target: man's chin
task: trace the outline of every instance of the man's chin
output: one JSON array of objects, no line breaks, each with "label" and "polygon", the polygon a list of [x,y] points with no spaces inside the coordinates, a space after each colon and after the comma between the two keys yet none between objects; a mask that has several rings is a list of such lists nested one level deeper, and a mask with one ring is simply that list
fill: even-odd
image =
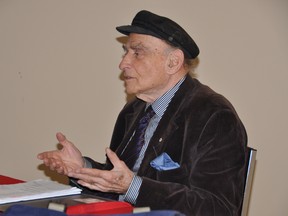
[{"label": "man's chin", "polygon": [[137,90],[136,92],[135,89],[130,88],[126,86],[125,87],[125,93],[131,95],[136,95],[137,94]]}]

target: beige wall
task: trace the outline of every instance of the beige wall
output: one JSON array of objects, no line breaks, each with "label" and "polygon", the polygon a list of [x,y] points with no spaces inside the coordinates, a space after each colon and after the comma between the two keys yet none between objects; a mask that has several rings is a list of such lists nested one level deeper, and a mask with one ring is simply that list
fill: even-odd
[{"label": "beige wall", "polygon": [[79,0],[0,0],[0,99],[1,103],[0,114],[0,173],[27,180],[39,178],[48,178],[36,157],[37,152],[55,148],[56,144],[55,133],[62,130],[70,140],[78,144],[83,153],[101,161],[104,159],[104,148],[108,146],[116,116],[126,101],[123,86],[119,78],[120,71],[118,66],[122,53],[121,45],[115,40],[120,35],[115,30],[115,26],[129,23],[138,10],[147,9],[170,17],[180,23],[194,38],[200,46],[200,64],[197,71],[200,80],[226,96],[234,104],[248,131],[250,146],[258,149],[258,157],[249,216],[288,215],[287,199],[288,195],[287,184],[288,180],[287,163],[287,117],[288,103],[287,99],[288,37],[288,2],[284,0],[250,0],[234,1],[228,0],[206,1],[187,0],[183,1],[161,0],[148,0],[144,1],[130,0],[113,1]]}]

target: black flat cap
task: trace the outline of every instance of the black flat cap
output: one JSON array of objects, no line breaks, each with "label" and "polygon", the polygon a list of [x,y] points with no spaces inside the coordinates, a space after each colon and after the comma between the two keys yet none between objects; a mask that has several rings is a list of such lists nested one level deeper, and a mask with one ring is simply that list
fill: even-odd
[{"label": "black flat cap", "polygon": [[145,10],[141,10],[143,11],[138,12],[134,18],[131,25],[120,26],[115,28],[121,33],[127,35],[134,33],[150,35],[164,40],[170,44],[181,49],[184,53],[185,57],[188,58],[193,59],[197,57],[199,53],[199,49],[197,45],[188,33],[179,25],[177,23],[166,17],[160,16]]}]

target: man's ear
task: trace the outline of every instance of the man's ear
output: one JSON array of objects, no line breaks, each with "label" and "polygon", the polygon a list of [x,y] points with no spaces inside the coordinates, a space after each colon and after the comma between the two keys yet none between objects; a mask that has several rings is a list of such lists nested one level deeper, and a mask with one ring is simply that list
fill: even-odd
[{"label": "man's ear", "polygon": [[167,71],[169,74],[173,74],[179,71],[182,66],[183,66],[184,60],[184,53],[179,49],[175,49],[169,53],[167,64]]}]

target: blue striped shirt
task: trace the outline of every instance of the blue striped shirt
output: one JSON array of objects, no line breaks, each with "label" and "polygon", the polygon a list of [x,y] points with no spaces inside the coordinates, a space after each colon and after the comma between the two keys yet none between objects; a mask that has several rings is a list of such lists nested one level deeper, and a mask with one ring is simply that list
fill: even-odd
[{"label": "blue striped shirt", "polygon": [[126,193],[127,194],[121,195],[119,196],[119,200],[122,200],[135,204],[137,199],[142,182],[142,178],[138,176],[137,177],[137,172],[139,169],[145,153],[151,138],[167,108],[170,102],[182,83],[185,79],[186,75],[173,87],[151,104],[147,103],[146,108],[150,105],[151,105],[155,113],[153,117],[150,121],[145,133],[145,143],[140,152],[139,158],[136,161],[132,171],[134,172],[134,176],[132,181]]}]

